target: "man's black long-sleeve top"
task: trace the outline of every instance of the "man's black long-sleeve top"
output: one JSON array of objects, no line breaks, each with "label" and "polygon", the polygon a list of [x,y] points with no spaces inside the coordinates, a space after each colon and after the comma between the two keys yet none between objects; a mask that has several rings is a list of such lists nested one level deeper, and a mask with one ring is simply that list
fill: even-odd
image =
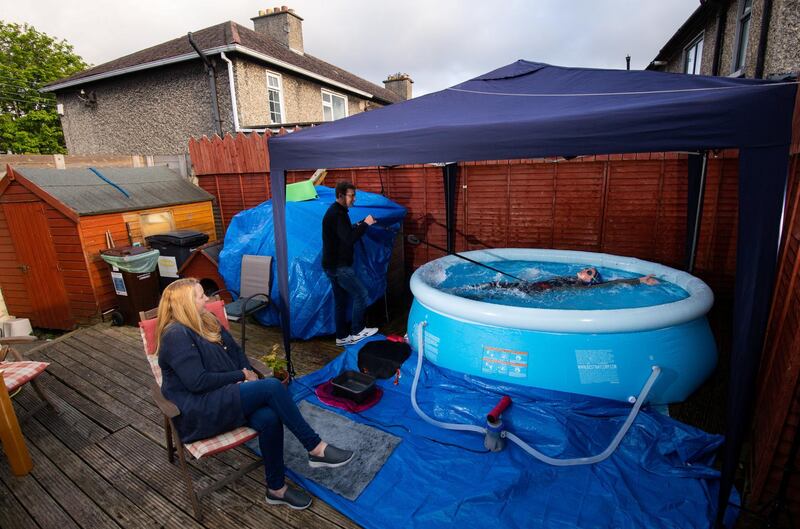
[{"label": "man's black long-sleeve top", "polygon": [[356,241],[364,234],[368,225],[362,222],[352,225],[349,218],[347,208],[335,201],[328,209],[322,220],[322,237],[323,241],[322,260],[322,269],[334,269],[339,267],[352,266],[353,262],[353,248]]}]

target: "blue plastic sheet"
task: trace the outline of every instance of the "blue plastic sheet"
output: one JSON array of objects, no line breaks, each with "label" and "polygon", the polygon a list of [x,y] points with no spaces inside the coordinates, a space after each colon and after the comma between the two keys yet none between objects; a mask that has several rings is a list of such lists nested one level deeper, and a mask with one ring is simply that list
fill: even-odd
[{"label": "blue plastic sheet", "polygon": [[[385,394],[376,406],[357,415],[323,405],[311,390],[346,369],[357,369],[357,350],[367,341],[351,347],[324,368],[298,380],[290,386],[296,400],[306,399],[357,421],[382,429],[403,438],[388,461],[356,501],[349,501],[305,478],[292,473],[292,478],[362,526],[378,528],[482,527],[525,528],[708,528],[714,515],[720,474],[712,468],[713,453],[723,440],[644,407],[615,453],[603,462],[591,466],[553,467],[540,462],[512,444],[498,453],[484,453],[483,440],[479,434],[443,430],[423,422],[411,408],[409,394],[417,359],[414,353],[402,367],[400,383],[395,386],[392,379],[378,382]],[[425,361],[417,396],[421,408],[430,416],[442,421],[485,425],[485,415],[505,393],[514,400],[502,418],[507,428],[547,455],[564,458],[591,455],[602,451],[622,424],[630,408],[623,403],[517,386],[505,386],[440,368]]]},{"label": "blue plastic sheet", "polygon": [[[319,199],[286,203],[286,221],[289,244],[289,277],[292,338],[306,339],[335,332],[334,309],[331,285],[321,266],[322,239],[321,226],[323,216],[335,199],[334,190],[320,185],[316,189]],[[356,202],[349,212],[352,223],[358,222],[371,213],[379,222],[370,227],[354,248],[354,268],[368,289],[371,304],[383,296],[386,288],[386,274],[392,251],[394,239],[406,214],[405,208],[378,194],[358,190]],[[271,201],[267,201],[251,209],[243,211],[233,217],[225,236],[224,248],[220,254],[219,272],[228,288],[239,291],[242,255],[276,255]],[[257,313],[256,317],[260,323],[267,325],[279,325],[278,312],[280,300],[277,283],[273,279],[271,296],[273,304],[269,309]]]}]

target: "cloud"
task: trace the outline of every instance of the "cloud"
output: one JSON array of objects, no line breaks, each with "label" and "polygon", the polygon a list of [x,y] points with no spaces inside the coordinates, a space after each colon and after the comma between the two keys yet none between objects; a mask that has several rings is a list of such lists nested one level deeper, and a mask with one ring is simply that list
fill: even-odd
[{"label": "cloud", "polygon": [[[383,2],[364,0],[294,0],[286,4],[304,19],[305,51],[379,85],[390,73],[405,72],[413,78],[415,96],[442,89],[521,58],[568,66],[625,68],[625,54],[632,55],[632,68],[643,69],[678,28],[699,5],[698,0],[603,0],[554,0],[481,2],[469,0]],[[258,10],[277,5],[239,0],[228,1],[176,0],[169,2],[151,0],[117,1],[93,4],[75,0],[39,0],[32,2],[2,0],[1,18],[8,22],[25,22],[53,36],[67,40],[85,60],[95,65],[230,19],[250,28]]]}]

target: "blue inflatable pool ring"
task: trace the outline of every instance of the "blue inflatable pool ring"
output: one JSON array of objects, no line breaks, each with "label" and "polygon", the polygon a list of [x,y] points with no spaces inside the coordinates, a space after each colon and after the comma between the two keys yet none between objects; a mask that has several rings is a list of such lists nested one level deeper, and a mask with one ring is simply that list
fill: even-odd
[{"label": "blue inflatable pool ring", "polygon": [[413,274],[410,285],[414,298],[408,322],[409,343],[416,345],[419,322],[426,322],[424,349],[426,359],[439,366],[496,381],[624,401],[634,402],[656,365],[662,372],[647,399],[652,404],[666,404],[685,400],[713,372],[717,359],[716,345],[705,316],[713,302],[713,294],[705,283],[692,275],[658,264],[627,257],[585,252],[523,249],[495,249],[464,253],[471,259],[498,267],[517,261],[536,261],[590,265],[642,275],[651,274],[680,288],[689,295],[685,299],[657,305],[605,310],[534,308],[493,303],[457,296],[440,287],[449,270],[463,261],[454,256],[447,256],[425,264]]},{"label": "blue inflatable pool ring", "polygon": [[[290,302],[292,338],[306,339],[335,333],[334,306],[330,282],[321,267],[322,240],[321,225],[324,214],[336,198],[333,188],[317,186],[317,200],[286,203],[286,224],[288,245]],[[379,223],[370,227],[354,248],[354,268],[368,290],[371,304],[383,297],[386,287],[386,275],[395,239],[406,213],[406,209],[380,194],[358,191],[356,203],[348,211],[353,224],[371,214]],[[224,248],[220,254],[219,272],[228,288],[239,291],[242,255],[276,255],[271,201],[267,201],[254,208],[240,212],[232,219],[225,236]],[[279,325],[278,310],[280,300],[274,266],[271,296],[273,304],[269,309],[258,313],[255,318],[264,325]]]}]

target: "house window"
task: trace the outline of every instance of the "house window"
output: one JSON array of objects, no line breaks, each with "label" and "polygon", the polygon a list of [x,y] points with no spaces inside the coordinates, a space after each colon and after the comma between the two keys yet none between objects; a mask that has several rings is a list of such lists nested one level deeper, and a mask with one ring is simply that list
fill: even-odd
[{"label": "house window", "polygon": [[752,0],[740,0],[739,5],[739,19],[737,29],[737,34],[735,52],[734,73],[740,72],[744,69],[749,38],[749,32],[751,23],[752,7]]},{"label": "house window", "polygon": [[702,34],[685,49],[684,68],[684,73],[691,74],[700,74],[703,46],[703,36]]},{"label": "house window", "polygon": [[347,117],[347,98],[324,90],[322,92],[323,118],[324,121],[331,121]]},{"label": "house window", "polygon": [[282,83],[280,75],[269,72],[267,73],[268,96],[270,117],[271,123],[284,123],[282,89]]}]

